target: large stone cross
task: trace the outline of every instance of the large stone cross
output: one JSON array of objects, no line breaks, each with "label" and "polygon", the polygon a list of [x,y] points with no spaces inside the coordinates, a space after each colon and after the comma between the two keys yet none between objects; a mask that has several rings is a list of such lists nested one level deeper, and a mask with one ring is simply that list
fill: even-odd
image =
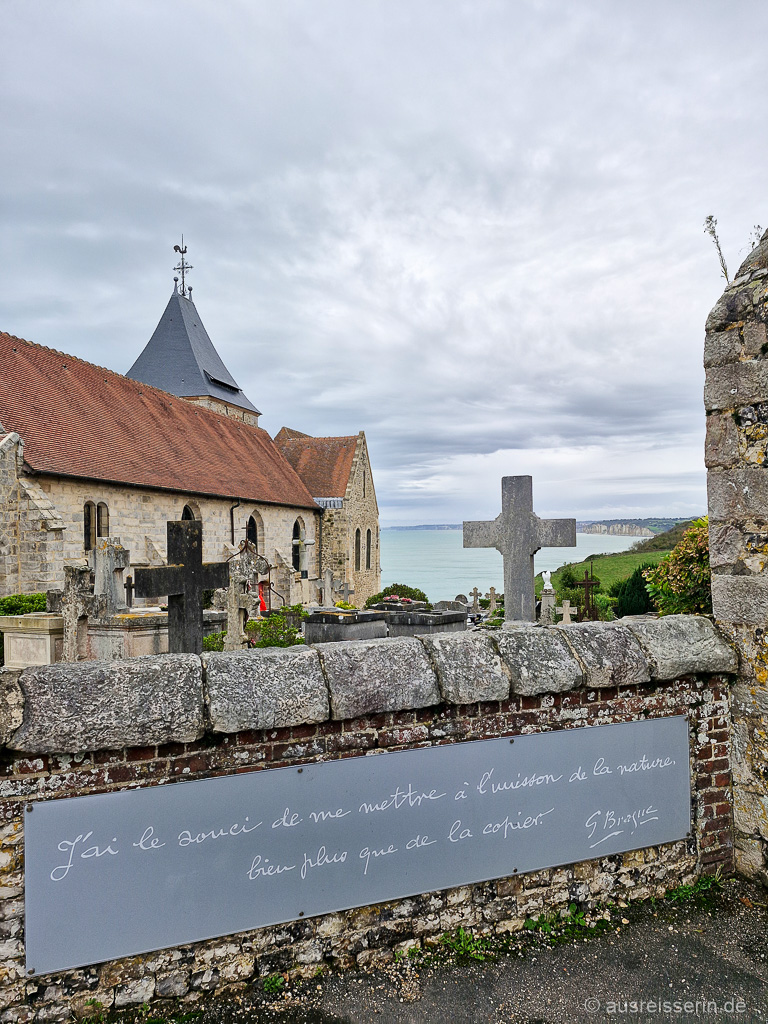
[{"label": "large stone cross", "polygon": [[576,519],[542,520],[533,513],[532,476],[502,477],[502,513],[492,522],[463,522],[463,544],[465,548],[495,547],[503,556],[504,574],[504,605],[506,621],[535,621],[534,555],[541,547],[576,546]]},{"label": "large stone cross", "polygon": [[167,526],[168,565],[136,568],[134,590],[136,595],[142,597],[168,596],[169,653],[202,653],[203,621],[202,603],[204,590],[227,587],[229,582],[229,563],[202,563],[202,522],[195,520],[185,521],[168,521]]}]

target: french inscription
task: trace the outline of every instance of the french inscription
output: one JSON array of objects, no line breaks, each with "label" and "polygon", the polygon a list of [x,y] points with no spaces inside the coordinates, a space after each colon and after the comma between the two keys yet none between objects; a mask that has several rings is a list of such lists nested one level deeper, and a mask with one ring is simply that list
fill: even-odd
[{"label": "french inscription", "polygon": [[[456,744],[303,766],[302,772],[287,768],[147,789],[37,803],[25,823],[27,878],[27,958],[40,974],[310,916],[680,839],[690,826],[688,727],[685,718],[670,718],[518,737]],[[97,909],[108,903],[113,911],[106,919]]]}]

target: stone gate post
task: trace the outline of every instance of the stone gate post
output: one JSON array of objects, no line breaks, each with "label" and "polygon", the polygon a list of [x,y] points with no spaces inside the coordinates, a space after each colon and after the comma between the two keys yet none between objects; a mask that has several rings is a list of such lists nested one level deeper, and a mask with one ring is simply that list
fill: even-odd
[{"label": "stone gate post", "polygon": [[708,474],[709,535],[714,617],[738,647],[741,675],[732,699],[735,846],[738,869],[768,884],[768,336],[768,230],[710,313],[707,321],[704,362],[706,370],[705,403],[707,422],[705,457]]}]

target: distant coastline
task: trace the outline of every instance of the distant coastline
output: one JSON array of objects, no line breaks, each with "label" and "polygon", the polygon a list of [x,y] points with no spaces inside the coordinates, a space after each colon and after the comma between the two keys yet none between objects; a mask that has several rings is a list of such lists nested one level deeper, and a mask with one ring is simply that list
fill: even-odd
[{"label": "distant coastline", "polygon": [[[650,518],[576,522],[576,533],[618,536],[650,537],[668,530],[678,523],[690,521],[688,519],[680,518],[648,517]],[[382,527],[382,531],[461,531],[464,524],[457,524],[424,524],[412,526],[394,526]]]}]

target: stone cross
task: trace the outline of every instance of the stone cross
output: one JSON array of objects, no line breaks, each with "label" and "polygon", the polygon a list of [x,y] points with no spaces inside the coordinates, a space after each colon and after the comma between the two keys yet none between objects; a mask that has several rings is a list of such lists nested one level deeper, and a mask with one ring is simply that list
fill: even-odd
[{"label": "stone cross", "polygon": [[489,613],[492,614],[496,611],[497,607],[496,600],[496,592],[494,587],[491,587],[487,596],[489,599]]},{"label": "stone cross", "polygon": [[260,606],[258,587],[258,577],[262,567],[263,558],[255,553],[250,545],[245,543],[241,546],[239,555],[229,560],[229,584],[226,596],[227,628],[223,649],[229,651],[240,650],[246,642],[245,625],[248,617],[254,618],[258,617]]},{"label": "stone cross", "polygon": [[481,593],[476,586],[470,593],[470,595],[473,599],[472,610],[473,613],[478,613],[480,609],[478,601]]},{"label": "stone cross", "polygon": [[339,589],[342,599],[346,603],[351,603],[350,600],[351,596],[355,593],[354,587],[350,586],[352,585],[345,581]]},{"label": "stone cross", "polygon": [[321,594],[321,605],[329,607],[334,604],[334,597],[333,574],[331,569],[326,569],[323,574],[322,582],[318,584]]},{"label": "stone cross", "polygon": [[102,614],[112,614],[127,609],[126,592],[123,575],[130,562],[130,552],[121,545],[119,538],[98,538],[94,547],[90,553],[89,559],[94,575],[94,595],[104,599],[100,602]]},{"label": "stone cross", "polygon": [[198,520],[184,521],[168,521],[167,529],[168,565],[135,569],[135,595],[142,597],[168,596],[169,653],[200,653],[202,649],[203,625],[202,599],[204,590],[228,587],[229,567],[226,562],[202,563],[202,523]]},{"label": "stone cross", "polygon": [[571,607],[570,601],[567,599],[563,601],[562,606],[558,606],[556,609],[557,613],[562,615],[561,624],[570,624],[574,621],[571,617],[571,614],[577,615],[577,609]]},{"label": "stone cross", "polygon": [[493,522],[465,522],[463,530],[463,546],[469,548],[494,547],[503,555],[504,575],[505,621],[535,621],[534,555],[541,547],[576,546],[576,519],[542,520],[533,513],[532,476],[502,477],[502,512]]}]

